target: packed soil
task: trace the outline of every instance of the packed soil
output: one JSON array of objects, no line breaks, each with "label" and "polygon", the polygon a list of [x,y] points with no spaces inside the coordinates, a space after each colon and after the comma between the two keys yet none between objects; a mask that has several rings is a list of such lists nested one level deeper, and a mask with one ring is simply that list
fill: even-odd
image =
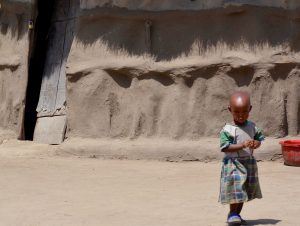
[{"label": "packed soil", "polygon": [[[0,191],[1,195],[0,212],[1,225],[35,226],[70,225],[94,225],[111,226],[120,225],[141,226],[152,225],[173,226],[226,225],[225,221],[229,206],[218,204],[219,179],[221,163],[217,161],[206,163],[196,161],[192,162],[177,162],[118,160],[108,160],[75,156],[60,156],[47,146],[26,142],[4,142],[0,147]],[[275,162],[265,161],[259,163],[259,169],[260,181],[264,199],[251,201],[245,205],[242,216],[249,221],[249,225],[298,225],[298,220],[300,198],[299,194],[300,180],[299,168],[286,166],[280,160]]]}]

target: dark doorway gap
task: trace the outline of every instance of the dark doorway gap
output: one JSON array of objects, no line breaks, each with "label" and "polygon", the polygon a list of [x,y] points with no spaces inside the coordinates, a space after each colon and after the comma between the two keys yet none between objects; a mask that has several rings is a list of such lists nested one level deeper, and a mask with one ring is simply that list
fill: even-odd
[{"label": "dark doorway gap", "polygon": [[35,22],[34,29],[33,39],[31,45],[30,56],[29,60],[28,81],[26,95],[26,100],[24,120],[23,129],[24,127],[24,133],[22,139],[29,140],[33,140],[34,129],[37,119],[37,114],[36,109],[38,104],[43,74],[48,43],[48,36],[51,23],[51,19],[53,14],[54,8],[55,0],[37,0],[37,17]]}]

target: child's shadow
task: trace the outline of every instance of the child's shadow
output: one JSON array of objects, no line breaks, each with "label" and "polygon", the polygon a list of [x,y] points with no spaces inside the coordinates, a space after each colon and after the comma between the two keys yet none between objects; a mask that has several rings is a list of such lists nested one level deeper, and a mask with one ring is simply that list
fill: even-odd
[{"label": "child's shadow", "polygon": [[[270,219],[259,219],[255,220],[247,220],[247,225],[250,225],[248,226],[253,225],[275,225],[281,221],[282,220]],[[229,226],[239,226],[242,224],[229,224]]]},{"label": "child's shadow", "polygon": [[248,224],[246,225],[275,225],[281,221],[282,220],[270,219],[259,219],[255,220],[247,220],[247,222]]}]

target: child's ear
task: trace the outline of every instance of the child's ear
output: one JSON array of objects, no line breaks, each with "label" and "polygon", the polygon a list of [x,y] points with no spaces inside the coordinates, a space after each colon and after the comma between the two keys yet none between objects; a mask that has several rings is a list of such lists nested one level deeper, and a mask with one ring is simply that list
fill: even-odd
[{"label": "child's ear", "polygon": [[252,105],[250,105],[249,109],[249,113],[252,109]]},{"label": "child's ear", "polygon": [[232,107],[228,106],[228,109],[231,113],[231,108]]}]

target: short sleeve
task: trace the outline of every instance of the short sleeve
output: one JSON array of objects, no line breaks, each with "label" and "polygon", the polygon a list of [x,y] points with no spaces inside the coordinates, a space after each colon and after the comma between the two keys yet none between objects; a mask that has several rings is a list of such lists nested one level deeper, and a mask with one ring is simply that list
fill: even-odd
[{"label": "short sleeve", "polygon": [[255,131],[254,140],[261,141],[265,140],[265,136],[263,135],[263,131],[259,128],[255,126]]},{"label": "short sleeve", "polygon": [[230,135],[230,133],[224,130],[223,129],[220,133],[220,147],[221,151],[222,151],[230,146],[231,143],[232,145],[234,141],[234,137]]}]

